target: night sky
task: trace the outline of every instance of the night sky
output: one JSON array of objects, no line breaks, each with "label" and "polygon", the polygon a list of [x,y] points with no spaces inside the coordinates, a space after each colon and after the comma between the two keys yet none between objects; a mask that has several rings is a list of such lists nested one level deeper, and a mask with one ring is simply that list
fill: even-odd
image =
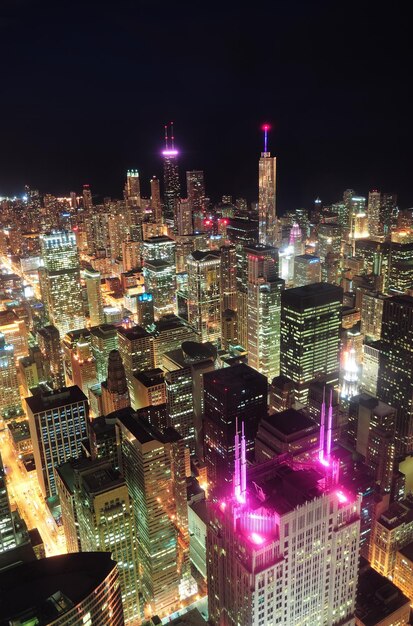
[{"label": "night sky", "polygon": [[398,193],[402,209],[413,205],[412,164],[413,133],[411,91],[412,78],[410,20],[399,2],[387,3],[386,11],[377,2],[312,2],[248,2],[247,9],[233,1],[210,2],[171,0],[167,2],[130,0],[94,1],[58,0],[0,0],[1,101],[0,106],[0,195],[22,193],[24,184],[59,195],[81,190],[82,183],[90,183],[95,196],[121,197],[126,169],[139,168],[144,195],[149,195],[148,179],[154,174],[162,176],[161,152],[164,123],[174,119],[176,142],[181,150],[181,169],[204,169],[208,196],[215,200],[225,193],[254,200],[257,196],[257,162],[262,144],[260,127],[263,122],[271,122],[270,150],[278,156],[278,206],[281,211],[310,205],[318,194],[326,203],[338,200],[347,187],[365,195],[372,188]]}]

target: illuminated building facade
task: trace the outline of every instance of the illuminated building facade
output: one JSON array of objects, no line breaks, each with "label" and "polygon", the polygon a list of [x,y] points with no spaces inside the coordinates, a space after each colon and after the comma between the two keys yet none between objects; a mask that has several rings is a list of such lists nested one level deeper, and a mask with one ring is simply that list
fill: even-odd
[{"label": "illuminated building facade", "polygon": [[87,398],[77,386],[64,388],[57,392],[48,392],[25,398],[25,408],[29,423],[37,475],[42,493],[45,498],[57,495],[54,468],[72,457],[77,458],[80,454],[82,440],[87,437],[88,408]]},{"label": "illuminated building facade", "polygon": [[72,330],[84,327],[83,307],[80,284],[80,278],[79,257],[74,233],[64,231],[40,235],[40,240],[44,267],[43,286],[44,290],[43,301],[47,308],[50,321],[59,331],[61,336]]},{"label": "illuminated building facade", "polygon": [[380,343],[379,370],[377,390],[377,397],[397,410],[396,445],[396,454],[402,454],[412,449],[413,443],[413,381],[412,377],[413,367],[413,297],[407,296],[395,296],[384,301],[382,324],[382,333]]},{"label": "illuminated building facade", "polygon": [[389,508],[381,514],[374,524],[372,540],[372,554],[371,565],[381,574],[387,577],[394,578],[394,573],[398,549],[399,550],[409,544],[413,541],[413,500],[411,496],[404,500],[392,502]]},{"label": "illuminated building facade", "polygon": [[14,358],[18,359],[27,355],[28,351],[27,330],[26,325],[23,319],[19,319],[18,315],[13,310],[6,310],[4,311],[0,311],[0,332],[4,335],[6,343],[13,346],[14,350]]},{"label": "illuminated building facade", "polygon": [[221,333],[221,261],[219,253],[194,251],[187,259],[188,275],[188,321],[195,328],[202,342],[209,341],[216,344],[220,343]]},{"label": "illuminated building facade", "polygon": [[367,211],[368,219],[368,229],[371,236],[380,236],[384,234],[384,223],[381,222],[381,206],[382,202],[381,197],[381,191],[373,190],[369,192],[368,199]]},{"label": "illuminated building facade", "polygon": [[175,265],[175,249],[176,245],[174,240],[166,236],[153,236],[148,239],[144,240],[142,244],[142,257],[143,263],[154,260],[161,260],[166,262],[171,265]]},{"label": "illuminated building facade", "polygon": [[229,309],[235,311],[237,310],[236,275],[237,259],[235,246],[231,245],[226,246],[221,246],[220,250],[221,256],[221,293],[222,311]]},{"label": "illuminated building facade", "polygon": [[262,152],[259,162],[259,197],[258,202],[259,224],[259,243],[266,245],[272,246],[276,245],[277,239],[276,194],[276,157],[271,157],[271,153],[267,149],[267,135],[269,128],[266,124],[263,129],[265,134],[264,145],[264,152]]},{"label": "illuminated building facade", "polygon": [[131,328],[118,327],[118,347],[126,375],[127,384],[132,407],[135,408],[135,401],[133,375],[134,373],[154,368],[153,338],[141,326],[134,326]]},{"label": "illuminated building facade", "polygon": [[107,380],[101,383],[103,416],[105,416],[120,409],[130,406],[130,397],[127,382],[126,375],[121,356],[118,350],[112,350],[109,352],[108,363]]},{"label": "illuminated building facade", "polygon": [[101,273],[91,268],[90,268],[83,271],[83,278],[85,282],[89,312],[89,320],[92,327],[103,323],[104,319],[103,308],[103,301],[101,289]]},{"label": "illuminated building facade", "polygon": [[208,480],[208,491],[209,497],[216,497],[216,494],[227,491],[232,481],[233,475],[234,451],[234,439],[237,421],[245,423],[246,444],[248,456],[252,455],[259,421],[267,414],[267,398],[268,386],[266,377],[245,364],[239,364],[204,374],[204,449]]},{"label": "illuminated building facade", "polygon": [[392,292],[399,292],[403,293],[413,288],[413,242],[407,243],[400,243],[392,242],[390,248],[390,264],[388,290]]},{"label": "illuminated building facade", "polygon": [[158,259],[154,260],[146,261],[144,267],[145,290],[153,295],[154,315],[156,321],[165,315],[170,314],[175,312],[175,299],[176,283],[175,264],[171,264],[167,261]]},{"label": "illuminated building facade", "polygon": [[207,561],[209,616],[212,624],[230,626],[249,624],[264,626],[285,626],[314,624],[352,626],[354,621],[359,555],[360,515],[360,498],[345,490],[331,473],[331,469],[316,461],[305,469],[284,456],[256,466],[246,471],[244,435],[237,434],[235,441],[235,463],[233,495],[229,494],[218,502],[210,504],[210,521],[207,531]]},{"label": "illuminated building facade", "polygon": [[118,337],[116,327],[110,324],[101,324],[101,325],[90,328],[90,337],[92,353],[96,363],[97,381],[99,383],[106,380],[109,352],[118,348]]},{"label": "illuminated building facade", "polygon": [[172,428],[166,429],[163,434],[143,418],[139,418],[133,411],[126,409],[117,414],[116,428],[118,441],[120,448],[121,470],[127,484],[132,503],[135,519],[135,527],[139,540],[137,544],[137,556],[139,565],[140,589],[145,606],[144,611],[162,616],[167,615],[180,606],[180,585],[187,575],[189,562],[189,543],[186,490],[184,442],[178,432]]},{"label": "illuminated building facade", "polygon": [[[37,340],[43,361],[43,368],[45,379],[53,388],[58,389],[64,385],[65,375],[60,334],[58,328],[52,325],[48,325],[38,330],[37,335]],[[71,376],[71,368],[70,373]]]},{"label": "illuminated building facade", "polygon": [[6,343],[4,335],[0,332],[0,419],[7,419],[20,414],[22,410],[16,364],[14,356],[14,350],[12,345]]},{"label": "illuminated building facade", "polygon": [[294,286],[299,287],[314,283],[321,282],[321,269],[320,258],[312,255],[306,254],[295,256],[294,261]]},{"label": "illuminated building facade", "polygon": [[162,208],[160,192],[160,184],[159,179],[155,176],[153,176],[150,181],[151,197],[150,199],[152,211],[152,220],[157,224],[162,224]]},{"label": "illuminated building facade", "polygon": [[0,554],[16,547],[17,543],[15,528],[8,495],[4,469],[0,453]]},{"label": "illuminated building facade", "polygon": [[338,383],[339,362],[339,335],[341,323],[342,288],[324,282],[308,285],[287,290],[282,293],[281,300],[281,373],[293,381],[296,401],[305,405],[307,402],[309,385],[313,380],[321,375],[326,377],[325,383]]},{"label": "illuminated building facade", "polygon": [[173,126],[171,123],[171,136],[169,139],[167,127],[165,125],[165,148],[162,152],[163,159],[164,179],[164,205],[165,217],[171,221],[175,219],[176,215],[176,211],[180,196],[180,185],[178,165],[178,157],[179,153],[177,149],[175,149],[174,142]]}]

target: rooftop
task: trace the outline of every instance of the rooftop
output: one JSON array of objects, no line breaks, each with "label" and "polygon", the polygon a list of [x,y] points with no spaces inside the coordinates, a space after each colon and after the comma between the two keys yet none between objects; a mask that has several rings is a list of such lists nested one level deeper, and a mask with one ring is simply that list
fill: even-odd
[{"label": "rooftop", "polygon": [[136,325],[131,328],[118,327],[117,331],[119,334],[131,341],[139,339],[146,337],[150,337],[149,333],[143,328],[137,325]]},{"label": "rooftop", "polygon": [[82,402],[87,403],[87,398],[81,389],[77,386],[71,386],[69,387],[63,387],[60,389],[43,393],[25,398],[27,404],[33,414],[40,413],[52,409],[70,404]]},{"label": "rooftop", "polygon": [[117,330],[115,326],[111,324],[102,324],[98,326],[91,327],[90,332],[90,334],[101,338],[106,338],[109,336],[115,336]]},{"label": "rooftop", "polygon": [[332,302],[342,302],[343,294],[342,288],[328,283],[320,282],[284,290],[281,295],[282,305],[288,305],[300,311]]},{"label": "rooftop", "polygon": [[262,420],[261,425],[268,424],[272,430],[278,431],[282,438],[288,440],[298,438],[310,432],[319,430],[319,427],[314,420],[297,410],[291,408],[281,412],[270,415]]},{"label": "rooftop", "polygon": [[152,441],[159,441],[162,443],[167,443],[175,441],[179,441],[182,437],[174,428],[168,427],[162,432],[142,417],[138,416],[130,407],[128,407],[115,412],[117,418],[141,444],[148,443]]},{"label": "rooftop", "polygon": [[413,541],[402,548],[398,550],[405,558],[412,562],[413,562]]}]

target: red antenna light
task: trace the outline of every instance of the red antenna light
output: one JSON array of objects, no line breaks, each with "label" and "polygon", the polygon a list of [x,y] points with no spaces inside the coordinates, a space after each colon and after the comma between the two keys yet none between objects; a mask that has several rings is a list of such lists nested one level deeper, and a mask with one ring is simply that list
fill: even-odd
[{"label": "red antenna light", "polygon": [[271,128],[271,126],[267,123],[262,126],[262,130],[264,131],[264,152],[267,153],[268,149],[268,132]]},{"label": "red antenna light", "polygon": [[164,127],[165,133],[165,147],[167,151],[168,149],[168,129],[166,123]]}]

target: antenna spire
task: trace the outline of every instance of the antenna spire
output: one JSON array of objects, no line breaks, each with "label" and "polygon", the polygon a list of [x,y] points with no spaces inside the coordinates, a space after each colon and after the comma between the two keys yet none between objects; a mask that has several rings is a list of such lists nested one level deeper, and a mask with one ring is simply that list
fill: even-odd
[{"label": "antenna spire", "polygon": [[262,129],[264,133],[264,153],[267,153],[268,151],[268,132],[270,128],[270,125],[268,124],[264,124],[262,127]]},{"label": "antenna spire", "polygon": [[174,135],[173,122],[170,122],[171,130],[171,143],[172,151],[174,148]]},{"label": "antenna spire", "polygon": [[321,407],[320,420],[320,429],[319,450],[319,456],[321,463],[324,459],[325,437],[325,385],[323,391],[323,398]]},{"label": "antenna spire", "polygon": [[240,461],[241,463],[240,454],[240,446],[238,426],[238,417],[236,417],[236,421],[235,444],[235,456],[234,479],[234,494],[237,499],[239,499],[241,495],[240,472]]},{"label": "antenna spire", "polygon": [[241,498],[244,503],[246,500],[246,442],[244,428],[244,422],[242,422],[241,450]]},{"label": "antenna spire", "polygon": [[330,397],[328,413],[327,432],[327,437],[326,448],[327,458],[329,461],[331,453],[332,435],[332,397],[333,391],[331,388],[330,393]]},{"label": "antenna spire", "polygon": [[165,134],[165,149],[168,150],[168,128],[166,124],[165,124],[164,128]]}]

